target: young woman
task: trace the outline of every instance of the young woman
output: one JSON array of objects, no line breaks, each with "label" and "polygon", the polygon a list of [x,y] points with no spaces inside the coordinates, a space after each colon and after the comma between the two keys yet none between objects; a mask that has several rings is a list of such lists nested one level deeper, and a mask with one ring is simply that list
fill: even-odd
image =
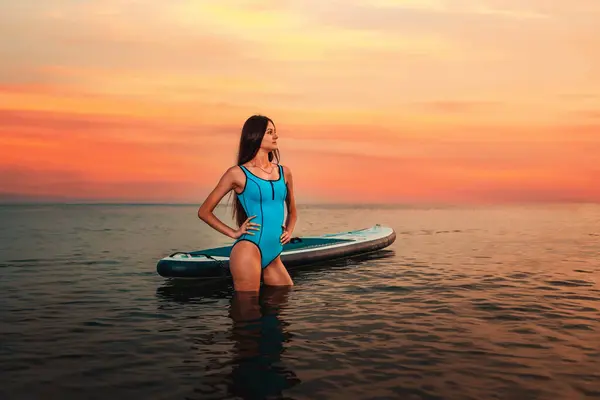
[{"label": "young woman", "polygon": [[[279,164],[278,136],[273,121],[265,116],[255,115],[247,119],[243,126],[239,146],[237,165],[227,169],[216,186],[201,205],[198,211],[199,218],[221,233],[235,239],[230,256],[230,268],[233,279],[235,291],[248,292],[260,291],[261,272],[265,285],[278,286],[292,286],[293,282],[280,258],[283,245],[290,241],[297,219],[292,174],[289,168]],[[213,210],[223,197],[232,190],[235,194],[234,215],[238,229],[232,229],[221,221],[214,215]],[[284,221],[285,205],[287,205],[287,217]]]}]

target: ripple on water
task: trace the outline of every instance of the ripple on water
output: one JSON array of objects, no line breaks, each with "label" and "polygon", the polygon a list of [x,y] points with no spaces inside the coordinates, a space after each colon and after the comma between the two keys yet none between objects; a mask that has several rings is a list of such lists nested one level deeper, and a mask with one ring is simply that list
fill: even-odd
[{"label": "ripple on water", "polygon": [[582,280],[570,279],[572,280],[553,280],[545,281],[549,284],[555,286],[573,287],[584,286],[592,286],[595,284],[592,282],[590,282]]}]

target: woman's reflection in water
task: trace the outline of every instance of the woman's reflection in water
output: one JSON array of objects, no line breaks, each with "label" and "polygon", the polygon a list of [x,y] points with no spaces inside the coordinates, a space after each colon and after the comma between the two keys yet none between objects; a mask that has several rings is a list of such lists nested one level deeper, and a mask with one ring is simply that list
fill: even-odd
[{"label": "woman's reflection in water", "polygon": [[269,398],[282,396],[284,390],[292,387],[301,382],[294,373],[285,367],[280,357],[285,349],[284,343],[290,341],[292,335],[286,331],[288,324],[280,317],[280,311],[285,308],[291,287],[284,287],[262,286],[260,294],[244,292],[234,292],[231,302],[230,317],[233,322],[231,333],[231,338],[234,343],[232,364],[233,368],[229,390],[231,394],[247,399]]}]

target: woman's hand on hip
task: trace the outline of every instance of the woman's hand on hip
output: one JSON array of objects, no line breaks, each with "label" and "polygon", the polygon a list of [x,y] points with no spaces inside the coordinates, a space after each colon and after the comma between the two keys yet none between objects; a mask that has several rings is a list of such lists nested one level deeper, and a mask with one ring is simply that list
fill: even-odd
[{"label": "woman's hand on hip", "polygon": [[254,233],[249,231],[252,230],[259,230],[260,224],[255,223],[250,221],[251,219],[256,217],[256,215],[255,215],[246,219],[246,221],[236,230],[234,235],[234,239],[236,239],[240,237],[245,234],[254,235]]},{"label": "woman's hand on hip", "polygon": [[287,230],[285,226],[282,225],[283,231],[282,235],[280,237],[281,244],[283,245],[287,243],[291,240],[291,236],[293,234]]}]

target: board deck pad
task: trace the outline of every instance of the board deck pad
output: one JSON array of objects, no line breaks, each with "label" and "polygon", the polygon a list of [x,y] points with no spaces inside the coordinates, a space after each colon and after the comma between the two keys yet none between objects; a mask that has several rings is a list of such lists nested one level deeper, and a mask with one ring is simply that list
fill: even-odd
[{"label": "board deck pad", "polygon": [[[396,235],[393,229],[378,224],[368,228],[343,232],[312,236],[295,237],[283,246],[281,259],[287,268],[356,255],[374,251],[387,247],[395,241]],[[203,279],[222,278],[230,276],[229,267],[229,256],[234,243],[224,246],[187,252],[176,252],[160,260],[157,265],[157,271],[160,276],[171,278],[192,278]]]}]

